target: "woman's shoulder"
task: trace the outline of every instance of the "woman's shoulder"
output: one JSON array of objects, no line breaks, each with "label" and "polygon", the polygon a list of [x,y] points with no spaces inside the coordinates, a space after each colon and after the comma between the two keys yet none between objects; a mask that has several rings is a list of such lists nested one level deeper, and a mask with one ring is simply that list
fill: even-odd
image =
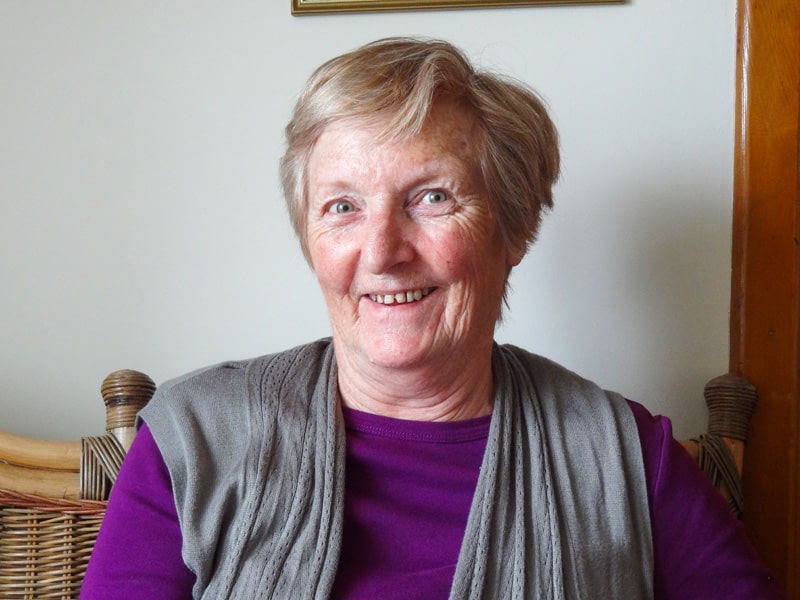
[{"label": "woman's shoulder", "polygon": [[[198,474],[195,463],[198,456],[202,456],[208,472],[217,477],[224,473],[238,472],[244,457],[258,456],[258,450],[267,435],[275,426],[279,406],[290,415],[306,411],[293,411],[289,405],[306,401],[301,394],[295,393],[302,377],[297,374],[304,369],[318,369],[322,362],[320,357],[328,355],[329,342],[322,340],[284,351],[245,360],[225,362],[196,370],[161,384],[153,398],[138,416],[147,424],[167,466],[180,497],[213,494],[215,485],[202,473]],[[257,465],[251,460],[249,466]],[[230,484],[238,485],[238,480]]]},{"label": "woman's shoulder", "polygon": [[615,412],[630,413],[629,408],[623,396],[616,392],[604,389],[600,385],[553,360],[510,344],[496,345],[496,352],[507,362],[516,363],[520,368],[509,369],[510,376],[529,378],[535,391],[538,402],[544,406],[552,403],[554,409],[564,417],[585,418],[592,418],[593,411],[588,409],[599,409],[605,405]]},{"label": "woman's shoulder", "polygon": [[252,387],[268,380],[276,380],[280,384],[297,370],[298,366],[307,364],[325,353],[330,344],[330,340],[323,339],[286,350],[247,359],[227,361],[203,367],[166,381],[159,386],[152,400],[140,413],[143,419],[147,421],[158,413],[190,410],[194,412],[207,407],[213,409],[216,415],[222,406],[240,406],[246,398],[254,398]]},{"label": "woman's shoulder", "polygon": [[556,382],[565,385],[601,389],[597,384],[565,366],[551,359],[512,344],[496,345],[496,350],[507,358],[517,361],[530,373],[538,378]]}]

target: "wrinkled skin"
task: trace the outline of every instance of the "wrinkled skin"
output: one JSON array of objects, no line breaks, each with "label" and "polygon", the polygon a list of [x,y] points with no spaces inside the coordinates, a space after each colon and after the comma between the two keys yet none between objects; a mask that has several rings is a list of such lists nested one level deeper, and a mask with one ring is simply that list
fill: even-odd
[{"label": "wrinkled skin", "polygon": [[491,348],[507,271],[521,260],[504,248],[473,153],[473,116],[456,105],[440,101],[420,134],[410,139],[376,143],[378,128],[353,121],[334,122],[323,132],[311,154],[308,170],[309,208],[307,230],[311,261],[328,307],[339,369],[339,384],[345,404],[368,412],[421,420],[464,419],[488,413],[492,405]]}]

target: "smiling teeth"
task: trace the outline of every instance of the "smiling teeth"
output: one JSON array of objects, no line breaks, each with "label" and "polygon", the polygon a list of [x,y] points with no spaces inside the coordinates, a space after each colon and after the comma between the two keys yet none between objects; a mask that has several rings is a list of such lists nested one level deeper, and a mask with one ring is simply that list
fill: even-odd
[{"label": "smiling teeth", "polygon": [[381,304],[400,304],[418,301],[429,294],[433,288],[423,288],[392,294],[370,294],[369,297],[374,301]]}]

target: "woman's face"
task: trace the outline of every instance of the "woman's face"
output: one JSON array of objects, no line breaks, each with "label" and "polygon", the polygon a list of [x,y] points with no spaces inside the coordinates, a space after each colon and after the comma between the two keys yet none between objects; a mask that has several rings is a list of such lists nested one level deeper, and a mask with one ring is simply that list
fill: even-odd
[{"label": "woman's face", "polygon": [[351,360],[392,368],[412,368],[423,363],[436,366],[437,361],[468,360],[472,353],[486,352],[491,346],[495,324],[499,314],[507,269],[520,261],[504,249],[472,148],[474,117],[454,104],[444,102],[435,107],[427,126],[416,137],[402,141],[376,142],[378,128],[348,121],[333,122],[321,135],[311,155],[308,170],[309,207],[307,229],[311,261],[326,300],[337,350]]}]

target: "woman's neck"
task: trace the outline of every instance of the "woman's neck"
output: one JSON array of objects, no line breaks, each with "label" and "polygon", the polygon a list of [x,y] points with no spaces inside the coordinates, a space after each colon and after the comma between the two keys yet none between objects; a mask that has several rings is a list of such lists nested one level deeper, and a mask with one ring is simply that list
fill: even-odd
[{"label": "woman's neck", "polygon": [[451,360],[427,363],[421,366],[402,369],[388,368],[337,354],[338,384],[344,406],[366,412],[395,418],[420,421],[449,421],[470,419],[490,414],[493,402],[493,382],[491,364],[491,350],[480,355],[471,357],[469,361]]}]

